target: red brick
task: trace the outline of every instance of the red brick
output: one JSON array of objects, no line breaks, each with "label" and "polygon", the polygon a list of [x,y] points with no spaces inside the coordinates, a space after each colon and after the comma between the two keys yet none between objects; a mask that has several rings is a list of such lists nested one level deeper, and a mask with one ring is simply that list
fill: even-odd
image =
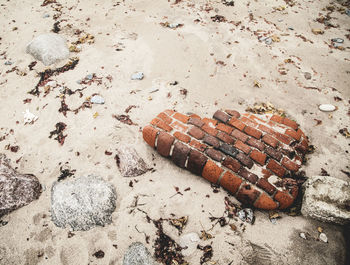
[{"label": "red brick", "polygon": [[264,178],[268,179],[272,174],[271,171],[263,168],[262,167],[261,172]]},{"label": "red brick", "polygon": [[279,209],[285,209],[292,205],[292,204],[294,200],[292,196],[287,192],[285,192],[277,191],[277,192],[274,197],[275,200],[279,202]]},{"label": "red brick", "polygon": [[287,135],[279,133],[275,133],[274,135],[277,139],[283,143],[288,145],[293,141],[292,138]]},{"label": "red brick", "polygon": [[208,148],[206,151],[206,154],[211,158],[216,161],[221,162],[225,156],[224,155],[224,154],[219,151],[212,148]]},{"label": "red brick", "polygon": [[216,137],[222,141],[228,144],[233,144],[235,142],[234,138],[223,132],[219,131]]},{"label": "red brick", "polygon": [[195,114],[193,114],[193,113],[188,116],[191,118],[195,118],[201,120],[201,117],[199,115]]},{"label": "red brick", "polygon": [[212,119],[208,118],[203,118],[202,121],[206,124],[210,126],[214,126],[214,128],[217,124],[217,120]]},{"label": "red brick", "polygon": [[159,128],[164,130],[168,132],[172,131],[173,128],[167,124],[163,121],[157,118],[154,118],[151,122],[151,124],[158,127]]},{"label": "red brick", "polygon": [[262,141],[271,146],[274,148],[276,148],[277,147],[279,142],[275,138],[268,134],[265,134],[262,139]]},{"label": "red brick", "polygon": [[270,197],[264,193],[262,193],[259,198],[258,198],[254,204],[254,207],[259,209],[268,210],[273,210],[278,208],[278,204]]},{"label": "red brick", "polygon": [[240,118],[240,113],[238,111],[234,110],[225,110],[226,114],[227,113],[235,118],[238,118],[236,119]]},{"label": "red brick", "polygon": [[204,122],[200,119],[191,117],[188,122],[188,124],[190,124],[194,125],[198,127],[202,127],[204,124]]},{"label": "red brick", "polygon": [[291,129],[297,130],[298,128],[298,124],[296,122],[285,117],[283,120],[283,124],[287,126],[293,128]]},{"label": "red brick", "polygon": [[202,173],[202,171],[208,158],[200,152],[195,150],[191,150],[189,154],[188,162],[187,165],[187,169],[193,173],[199,175],[203,174]]},{"label": "red brick", "polygon": [[193,126],[188,132],[188,134],[199,140],[203,138],[205,134],[200,128]]},{"label": "red brick", "polygon": [[193,139],[189,144],[189,145],[202,152],[204,152],[205,151],[207,147],[206,145],[201,143],[198,141]]},{"label": "red brick", "polygon": [[289,170],[296,172],[299,170],[300,166],[286,157],[283,157],[282,161],[282,165],[284,166]]},{"label": "red brick", "polygon": [[292,129],[286,129],[285,134],[290,136],[296,140],[297,140],[299,141],[301,137],[301,133],[299,133]]},{"label": "red brick", "polygon": [[174,148],[172,154],[172,161],[178,166],[184,169],[187,158],[187,157],[190,151],[190,148],[186,145],[180,142],[176,142],[174,145]]},{"label": "red brick", "polygon": [[281,116],[277,115],[273,115],[270,120],[278,123],[282,123],[284,118]]},{"label": "red brick", "polygon": [[264,165],[266,160],[266,154],[263,153],[256,150],[252,150],[251,154],[250,152],[250,157],[254,160],[261,165]]},{"label": "red brick", "polygon": [[171,147],[175,139],[173,136],[163,131],[159,133],[157,143],[157,150],[159,154],[165,157],[168,157],[170,153]]},{"label": "red brick", "polygon": [[262,132],[250,126],[246,126],[244,130],[244,132],[251,136],[252,136],[257,139],[260,139],[262,135]]},{"label": "red brick", "polygon": [[218,148],[220,144],[220,142],[216,137],[206,134],[204,137],[203,141],[207,144],[208,144],[216,148]]},{"label": "red brick", "polygon": [[223,171],[223,169],[222,169],[218,166],[212,160],[208,160],[205,165],[202,174],[202,176],[209,181],[216,184]]},{"label": "red brick", "polygon": [[220,181],[220,185],[227,190],[233,194],[235,194],[239,188],[242,182],[242,181],[240,178],[228,171],[226,171]]},{"label": "red brick", "polygon": [[241,165],[237,160],[230,157],[226,157],[224,161],[223,160],[222,165],[230,169],[235,172],[238,172],[241,167]]},{"label": "red brick", "polygon": [[165,123],[170,124],[172,122],[172,118],[168,116],[168,115],[163,112],[161,113],[160,113],[156,116],[159,118],[165,122]]},{"label": "red brick", "polygon": [[191,137],[183,133],[176,131],[173,135],[179,140],[186,143],[189,143],[191,139]]},{"label": "red brick", "polygon": [[262,124],[259,124],[258,126],[258,130],[259,128],[260,130],[270,134],[274,134],[276,132],[271,128]]},{"label": "red brick", "polygon": [[254,163],[253,162],[249,157],[245,155],[241,152],[240,152],[236,155],[236,159],[237,159],[244,165],[250,169],[252,168]]},{"label": "red brick", "polygon": [[292,186],[289,191],[289,192],[294,199],[296,199],[296,198],[298,194],[299,190],[298,186]]},{"label": "red brick", "polygon": [[260,150],[261,151],[263,151],[265,147],[265,144],[260,141],[255,139],[255,138],[250,137],[247,142],[248,145],[249,143],[249,145],[254,147]]},{"label": "red brick", "polygon": [[234,129],[232,133],[230,134],[237,139],[242,140],[240,141],[245,142],[248,138],[248,136],[244,133],[238,130],[239,129]]},{"label": "red brick", "polygon": [[281,177],[283,177],[285,175],[286,171],[284,167],[279,164],[279,163],[272,159],[270,159],[268,165],[267,163],[267,168],[269,169],[278,176]]},{"label": "red brick", "polygon": [[216,136],[218,132],[215,128],[213,128],[210,126],[206,124],[201,127],[203,131],[204,131],[213,136]]},{"label": "red brick", "polygon": [[282,154],[280,151],[278,151],[275,149],[269,146],[268,145],[265,149],[265,153],[276,160],[279,161],[281,160],[283,155]]},{"label": "red brick", "polygon": [[222,123],[220,123],[216,126],[216,130],[217,129],[224,132],[228,134],[231,134],[233,130],[233,128]]},{"label": "red brick", "polygon": [[213,118],[218,120],[224,123],[226,123],[231,117],[227,114],[224,112],[220,110],[218,110],[214,113]]},{"label": "red brick", "polygon": [[256,200],[260,194],[260,192],[253,188],[252,185],[248,184],[243,184],[239,190],[235,197],[244,205],[253,205]]},{"label": "red brick", "polygon": [[247,154],[251,151],[251,148],[247,145],[242,142],[243,141],[237,140],[234,146],[238,149],[242,151]]},{"label": "red brick", "polygon": [[274,187],[271,183],[270,183],[264,178],[260,178],[257,183],[258,188],[259,187],[271,195],[276,191],[275,185]]},{"label": "red brick", "polygon": [[188,128],[189,127],[177,121],[175,121],[171,124],[171,128],[172,126],[173,128],[183,132],[186,132]]},{"label": "red brick", "polygon": [[245,124],[239,120],[235,119],[237,118],[232,117],[229,121],[228,124],[240,130],[241,131],[243,131],[244,127],[245,129]]},{"label": "red brick", "polygon": [[258,124],[258,123],[254,121],[249,119],[250,118],[245,117],[241,117],[243,118],[239,119],[247,125],[252,127],[256,127]]},{"label": "red brick", "polygon": [[152,147],[154,148],[155,146],[155,142],[157,134],[160,131],[148,125],[143,128],[143,138],[146,142],[148,144]]},{"label": "red brick", "polygon": [[163,112],[169,116],[173,115],[175,112],[176,111],[168,109]]},{"label": "red brick", "polygon": [[241,168],[238,174],[242,177],[250,182],[250,183],[255,184],[258,179],[258,176],[256,174],[252,173],[245,168],[243,168],[245,167]]},{"label": "red brick", "polygon": [[266,123],[267,121],[260,118],[252,114],[248,117],[252,120],[255,121],[257,120],[261,122]]},{"label": "red brick", "polygon": [[305,154],[308,150],[308,141],[305,139],[304,139],[294,148],[300,153]]},{"label": "red brick", "polygon": [[173,118],[174,118],[184,123],[187,123],[189,119],[189,117],[183,114],[179,113],[175,113],[173,116]]}]

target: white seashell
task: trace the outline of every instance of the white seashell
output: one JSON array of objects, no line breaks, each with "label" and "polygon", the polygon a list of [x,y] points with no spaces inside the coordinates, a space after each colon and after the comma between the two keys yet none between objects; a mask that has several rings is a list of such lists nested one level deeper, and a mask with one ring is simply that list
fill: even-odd
[{"label": "white seashell", "polygon": [[319,107],[320,110],[326,112],[331,112],[335,110],[336,108],[334,105],[330,104],[321,104]]},{"label": "white seashell", "polygon": [[24,116],[24,124],[31,123],[35,122],[38,118],[38,116],[37,116],[32,113],[31,113],[27,108],[25,112],[23,112]]},{"label": "white seashell", "polygon": [[320,233],[319,238],[320,240],[326,243],[328,242],[328,238],[327,238],[326,234],[322,233]]}]

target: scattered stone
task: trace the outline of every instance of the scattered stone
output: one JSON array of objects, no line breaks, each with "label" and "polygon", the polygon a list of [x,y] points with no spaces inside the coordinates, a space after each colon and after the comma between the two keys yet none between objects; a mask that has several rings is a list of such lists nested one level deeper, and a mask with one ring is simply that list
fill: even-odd
[{"label": "scattered stone", "polygon": [[90,100],[91,103],[96,104],[104,104],[105,102],[104,98],[102,98],[102,97],[98,95],[94,95]]},{"label": "scattered stone", "polygon": [[85,78],[88,80],[92,80],[93,78],[93,74],[88,74]]},{"label": "scattered stone", "polygon": [[320,240],[326,243],[328,242],[328,239],[325,233],[320,233],[319,238]]},{"label": "scattered stone", "polygon": [[141,80],[145,77],[144,76],[143,72],[136,72],[138,73],[134,73],[131,77],[132,80]]},{"label": "scattered stone", "polygon": [[26,52],[30,54],[37,60],[42,61],[44,65],[48,66],[61,60],[68,58],[69,54],[69,51],[66,44],[66,40],[58,34],[51,33],[47,33],[49,34],[44,34],[40,35],[35,38],[27,45]]},{"label": "scattered stone", "polygon": [[311,73],[307,72],[305,72],[304,75],[305,79],[310,80],[312,78]]},{"label": "scattered stone", "polygon": [[319,107],[320,110],[326,112],[331,112],[337,109],[336,108],[334,105],[330,104],[321,104]]},{"label": "scattered stone", "polygon": [[268,37],[270,38],[267,38],[266,37],[265,42],[267,45],[271,45],[272,43],[272,38]]},{"label": "scattered stone", "polygon": [[320,29],[312,29],[312,32],[316,35],[323,35],[324,34],[324,30]]},{"label": "scattered stone", "polygon": [[27,108],[25,112],[23,112],[24,116],[24,124],[28,124],[27,123],[31,124],[35,122],[38,118],[38,116],[37,116],[32,113],[31,113]]},{"label": "scattered stone", "polygon": [[38,180],[34,175],[30,174],[21,174],[14,170],[10,165],[10,160],[6,158],[5,154],[0,154],[0,217],[26,205],[35,200],[39,198],[41,193],[41,186]]},{"label": "scattered stone", "polygon": [[237,214],[240,219],[244,222],[246,222],[252,224],[254,223],[255,218],[253,210],[249,208],[245,208],[245,209],[240,210]]},{"label": "scattered stone", "polygon": [[112,185],[97,177],[89,175],[54,183],[51,192],[51,208],[52,220],[57,227],[65,228],[68,224],[74,231],[79,230],[85,231],[97,226],[103,226],[112,222],[112,214],[115,209],[117,196],[114,188]]},{"label": "scattered stone", "polygon": [[306,240],[307,238],[305,233],[301,232],[300,234],[299,232],[299,236],[304,239]]},{"label": "scattered stone", "polygon": [[338,43],[344,43],[344,39],[340,38],[334,38],[330,40],[333,42]]},{"label": "scattered stone", "polygon": [[44,13],[43,18],[47,18],[51,16],[49,14],[45,14]]},{"label": "scattered stone", "polygon": [[133,242],[129,247],[124,256],[123,263],[123,265],[156,265],[157,263],[155,262],[147,248],[141,243],[139,242]]},{"label": "scattered stone", "polygon": [[189,234],[182,235],[179,239],[179,245],[181,246],[182,250],[182,254],[185,256],[189,256],[195,252],[197,248],[198,242],[199,244],[200,239],[197,233],[187,233]]},{"label": "scattered stone", "polygon": [[234,6],[234,1],[232,0],[222,0],[222,3],[227,6]]},{"label": "scattered stone", "polygon": [[305,191],[301,212],[304,215],[321,221],[339,224],[345,224],[350,222],[350,183],[346,181],[332,177],[326,176],[313,176],[304,183]]},{"label": "scattered stone", "polygon": [[7,61],[3,64],[8,65],[12,65],[14,63],[10,61]]},{"label": "scattered stone", "polygon": [[123,177],[135,177],[141,175],[145,173],[149,170],[146,164],[142,158],[141,158],[133,147],[126,145],[121,144],[117,147],[116,152],[116,157],[117,165]]}]

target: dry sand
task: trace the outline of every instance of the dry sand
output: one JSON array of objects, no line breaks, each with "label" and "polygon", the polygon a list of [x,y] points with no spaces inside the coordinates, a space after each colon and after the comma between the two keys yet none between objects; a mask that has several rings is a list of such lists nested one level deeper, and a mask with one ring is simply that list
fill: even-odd
[{"label": "dry sand", "polygon": [[[121,264],[125,250],[132,242],[141,241],[152,253],[156,230],[141,211],[129,212],[135,196],[139,196],[140,208],[154,219],[188,215],[189,220],[184,233],[211,229],[210,215],[221,217],[224,211],[224,197],[229,195],[223,190],[216,194],[205,180],[179,168],[159,156],[143,142],[140,129],[163,109],[175,109],[183,113],[192,112],[209,117],[219,108],[231,108],[242,112],[256,102],[270,102],[298,121],[316,149],[305,166],[306,176],[319,175],[322,167],[333,177],[350,180],[341,170],[349,172],[349,141],[337,131],[349,125],[349,36],[349,16],[336,10],[331,15],[331,22],[340,27],[327,29],[315,20],[330,2],[326,1],[299,1],[293,6],[286,5],[286,1],[236,1],[234,7],[224,5],[219,1],[182,1],[175,5],[167,1],[61,1],[60,32],[70,43],[78,39],[74,32],[78,29],[93,35],[96,42],[82,45],[82,52],[70,55],[81,58],[76,68],[51,78],[61,86],[65,85],[72,90],[87,87],[80,98],[78,93],[66,98],[67,105],[73,109],[94,93],[99,93],[107,102],[103,105],[94,105],[75,114],[69,111],[66,118],[58,110],[60,106],[60,93],[56,87],[45,97],[43,91],[38,98],[27,93],[34,88],[40,78],[36,75],[46,68],[40,61],[30,72],[28,66],[34,59],[24,51],[26,46],[36,35],[50,32],[54,25],[55,4],[42,7],[42,1],[0,1],[0,54],[5,53],[7,59],[1,58],[0,77],[0,136],[7,135],[0,143],[0,149],[9,157],[20,172],[35,174],[45,188],[39,199],[3,218],[8,224],[0,228],[0,264]],[[244,224],[244,230],[239,221],[231,221],[239,227],[237,231],[216,225],[210,232],[215,238],[199,243],[203,245],[211,244],[213,248],[212,264],[251,264],[253,255],[260,251],[254,245],[271,249],[271,259],[279,264],[344,264],[345,248],[341,228],[313,221],[300,216],[292,217],[285,214],[274,225],[269,221],[268,212],[256,211],[255,225]],[[50,188],[60,175],[59,167],[65,163],[77,171],[74,175],[96,174],[115,186],[118,196],[112,224],[105,227],[98,227],[85,232],[75,232],[73,237],[68,238],[69,228],[63,229],[57,227],[50,221]],[[146,162],[157,170],[135,178],[122,178],[114,160],[115,145],[120,142],[133,145]],[[67,137],[63,145],[48,137],[57,122],[67,123]],[[322,226],[329,239],[329,244],[299,238],[299,231],[309,231],[315,238],[318,226]],[[129,105],[136,105],[129,113],[131,120],[138,125],[126,125],[113,118],[112,114],[121,115]],[[76,81],[92,73],[102,78],[102,84],[79,85]],[[27,108],[40,118],[33,124],[23,125],[23,113]],[[318,104],[333,103],[338,109],[330,115],[318,110]],[[258,40],[258,35],[278,36],[280,41],[268,45]],[[337,37],[344,38],[344,50],[330,48],[331,39]],[[203,251],[198,250],[186,259],[190,264],[198,264]],[[178,240],[177,230],[165,223],[165,230],[174,240]],[[136,71],[144,71],[145,79],[135,82],[129,78]],[[161,27],[160,22],[181,23],[185,25],[176,29]],[[228,22],[212,22],[211,16],[223,15]],[[20,146],[17,153],[4,149],[7,144]],[[100,260],[92,255],[102,249],[106,255]],[[325,30],[323,35],[312,34],[314,27]],[[136,228],[150,236],[150,244],[146,243],[144,234],[137,232]],[[311,72],[312,79],[305,80],[304,72]],[[176,193],[174,185],[184,194],[171,197]],[[271,264],[261,259],[253,264]],[[68,61],[62,61],[51,69],[64,65]],[[22,103],[25,98],[31,98],[31,104]],[[18,71],[5,73],[16,65]],[[175,86],[168,85],[175,80],[180,83]],[[187,95],[180,94],[182,89],[187,89]],[[12,61],[12,65],[6,66],[4,61]],[[254,81],[260,82],[261,87],[254,86]],[[105,155],[106,150],[114,153],[110,156]],[[285,10],[274,10],[283,5]],[[323,122],[317,126],[316,119]],[[133,179],[133,187],[128,186]]]}]

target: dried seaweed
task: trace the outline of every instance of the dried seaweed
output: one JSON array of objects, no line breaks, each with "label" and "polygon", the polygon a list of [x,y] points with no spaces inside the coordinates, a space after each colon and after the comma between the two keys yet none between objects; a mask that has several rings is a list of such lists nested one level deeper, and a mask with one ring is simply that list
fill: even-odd
[{"label": "dried seaweed", "polygon": [[55,125],[56,129],[50,132],[49,138],[52,138],[52,136],[57,135],[54,139],[55,140],[57,140],[62,146],[64,143],[65,139],[67,136],[68,135],[64,135],[63,132],[66,128],[67,125],[66,124],[62,122],[59,122]]},{"label": "dried seaweed", "polygon": [[282,109],[277,109],[274,105],[269,102],[265,103],[255,103],[252,107],[248,107],[246,110],[247,112],[251,112],[257,114],[263,114],[267,113],[276,114],[283,116],[286,116],[285,111]]},{"label": "dried seaweed", "polygon": [[41,72],[39,73],[40,79],[35,88],[28,92],[28,93],[33,95],[35,96],[39,96],[40,94],[39,87],[43,86],[47,83],[49,78],[52,76],[57,75],[64,72],[71,70],[73,70],[76,66],[78,64],[79,60],[78,58],[72,58],[68,63],[61,67],[54,69],[55,70],[48,69],[43,72]]},{"label": "dried seaweed", "polygon": [[202,250],[204,252],[201,258],[200,259],[200,264],[204,264],[206,262],[210,261],[213,256],[213,250],[211,245],[207,245],[202,247],[203,246],[198,245],[197,248],[198,249]]},{"label": "dried seaweed", "polygon": [[125,115],[123,114],[121,115],[112,115],[112,117],[125,124],[130,125],[138,125],[135,123],[131,120],[129,115]]},{"label": "dried seaweed", "polygon": [[37,64],[37,61],[35,61],[31,62],[28,66],[29,70],[32,71],[34,66]]},{"label": "dried seaweed", "polygon": [[212,16],[211,19],[213,22],[225,22],[227,21],[225,17],[221,15],[214,15],[216,16]]},{"label": "dried seaweed", "polygon": [[183,217],[171,219],[169,219],[169,224],[173,226],[178,230],[178,233],[180,236],[182,232],[186,225],[188,220],[188,216],[183,216]]},{"label": "dried seaweed", "polygon": [[63,167],[62,165],[60,168],[60,176],[58,177],[58,181],[61,181],[67,178],[68,177],[74,176],[74,174],[76,171],[77,170],[72,170],[68,167],[64,168]]}]

